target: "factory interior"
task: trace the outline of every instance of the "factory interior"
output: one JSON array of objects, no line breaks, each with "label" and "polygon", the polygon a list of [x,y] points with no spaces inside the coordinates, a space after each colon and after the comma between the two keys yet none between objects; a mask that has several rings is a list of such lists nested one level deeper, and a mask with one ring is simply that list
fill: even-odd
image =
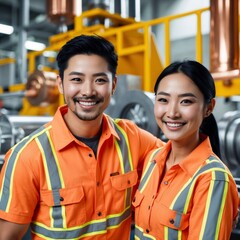
[{"label": "factory interior", "polygon": [[[55,59],[59,50],[70,38],[82,34],[97,34],[104,37],[112,42],[116,48],[119,58],[117,91],[112,98],[106,113],[115,118],[126,118],[165,141],[167,140],[155,122],[153,111],[154,103],[153,87],[156,79],[165,66],[176,60],[192,59],[200,62],[210,70],[215,81],[216,89],[216,106],[214,114],[218,124],[222,159],[230,169],[237,183],[240,184],[240,81],[239,58],[239,0],[170,0],[36,0],[0,0],[0,149],[0,165],[2,165],[5,152],[15,144],[40,126],[51,120],[56,110],[64,101],[59,93],[55,82],[58,71]],[[240,239],[240,224],[233,232],[231,240]]]}]

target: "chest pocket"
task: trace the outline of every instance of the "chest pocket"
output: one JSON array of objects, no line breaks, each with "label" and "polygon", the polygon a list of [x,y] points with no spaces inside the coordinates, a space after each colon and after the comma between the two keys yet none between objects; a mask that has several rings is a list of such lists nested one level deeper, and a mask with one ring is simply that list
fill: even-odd
[{"label": "chest pocket", "polygon": [[132,170],[134,171],[128,172],[125,174],[124,174],[113,176],[110,178],[111,180],[112,187],[118,191],[127,190],[125,189],[130,188],[136,185],[138,180],[138,177],[137,170]]},{"label": "chest pocket", "polygon": [[78,214],[77,219],[71,220],[78,224],[83,224],[86,220],[86,202],[84,194],[83,188],[84,187],[80,186],[79,187],[50,190],[44,190],[40,191],[40,203],[43,210],[46,209],[49,211],[49,208],[54,208],[54,211],[59,213],[60,215],[62,211],[64,207],[66,212],[77,212]]},{"label": "chest pocket", "polygon": [[185,230],[189,225],[189,220],[190,214],[186,214],[170,209],[162,204],[155,202],[152,211],[152,215],[155,215],[153,219],[157,219],[158,223],[164,226],[168,227],[172,229],[179,230]]},{"label": "chest pocket", "polygon": [[131,206],[132,193],[133,187],[137,184],[138,180],[138,177],[137,170],[133,170],[124,174],[113,176],[110,179],[112,187],[112,198],[117,210],[122,213],[123,209],[130,208]]}]

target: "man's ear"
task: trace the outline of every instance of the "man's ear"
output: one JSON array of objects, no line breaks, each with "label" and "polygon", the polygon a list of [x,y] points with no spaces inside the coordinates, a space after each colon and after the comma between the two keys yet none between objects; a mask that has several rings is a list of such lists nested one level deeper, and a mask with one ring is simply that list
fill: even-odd
[{"label": "man's ear", "polygon": [[118,81],[117,76],[116,74],[114,78],[113,77],[112,91],[112,96],[116,90],[117,84],[117,79]]},{"label": "man's ear", "polygon": [[63,82],[60,76],[58,75],[57,74],[56,84],[57,82],[58,89],[61,95],[62,93],[63,95]]}]

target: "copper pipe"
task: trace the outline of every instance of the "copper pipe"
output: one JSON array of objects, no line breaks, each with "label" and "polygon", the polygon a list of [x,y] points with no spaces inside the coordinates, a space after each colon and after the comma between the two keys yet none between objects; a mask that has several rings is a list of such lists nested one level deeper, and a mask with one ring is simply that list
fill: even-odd
[{"label": "copper pipe", "polygon": [[223,78],[226,79],[230,79],[235,77],[239,75],[239,43],[238,16],[238,0],[210,0],[210,9],[211,17],[210,22],[211,26],[210,37],[210,69],[214,78],[217,79]]}]

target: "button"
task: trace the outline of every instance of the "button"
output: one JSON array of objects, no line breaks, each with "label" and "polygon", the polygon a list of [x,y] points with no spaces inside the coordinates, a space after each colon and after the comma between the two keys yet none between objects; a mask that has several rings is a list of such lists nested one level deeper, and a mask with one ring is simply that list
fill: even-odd
[{"label": "button", "polygon": [[155,197],[155,195],[153,195],[152,198],[153,200]]},{"label": "button", "polygon": [[131,183],[129,179],[127,182],[129,185]]},{"label": "button", "polygon": [[61,201],[64,201],[64,198],[62,197],[61,196],[59,200]]},{"label": "button", "polygon": [[172,224],[174,224],[174,219],[170,219],[169,222]]},{"label": "button", "polygon": [[99,211],[97,215],[100,216],[103,214],[100,212]]},{"label": "button", "polygon": [[168,181],[164,181],[164,185],[168,185]]},{"label": "button", "polygon": [[90,152],[89,155],[89,157],[92,157],[93,156]]},{"label": "button", "polygon": [[146,233],[149,233],[150,232],[149,229],[146,229]]},{"label": "button", "polygon": [[150,204],[148,207],[148,210],[150,210],[151,206],[150,208]]},{"label": "button", "polygon": [[98,188],[100,186],[100,182],[97,182],[96,186],[97,184]]}]

